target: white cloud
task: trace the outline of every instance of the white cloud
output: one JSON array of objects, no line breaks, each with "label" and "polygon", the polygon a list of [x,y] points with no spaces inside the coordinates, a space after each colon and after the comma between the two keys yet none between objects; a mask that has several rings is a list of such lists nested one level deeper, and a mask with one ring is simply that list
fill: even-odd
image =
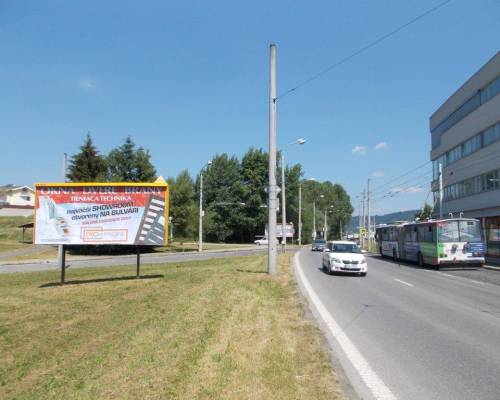
[{"label": "white cloud", "polygon": [[372,173],[372,176],[374,177],[378,177],[380,178],[385,176],[383,175],[385,175],[383,171],[376,171]]},{"label": "white cloud", "polygon": [[367,150],[368,149],[364,146],[362,146],[356,145],[352,150],[352,154],[361,155],[362,155],[366,154]]},{"label": "white cloud", "polygon": [[423,188],[418,186],[414,186],[407,188],[405,191],[408,193],[418,193],[423,191]]},{"label": "white cloud", "polygon": [[386,142],[381,142],[377,143],[374,147],[375,150],[380,150],[387,149],[388,146]]},{"label": "white cloud", "polygon": [[93,92],[97,91],[97,86],[95,80],[92,79],[88,77],[80,78],[78,82],[78,86],[82,91],[89,92]]}]

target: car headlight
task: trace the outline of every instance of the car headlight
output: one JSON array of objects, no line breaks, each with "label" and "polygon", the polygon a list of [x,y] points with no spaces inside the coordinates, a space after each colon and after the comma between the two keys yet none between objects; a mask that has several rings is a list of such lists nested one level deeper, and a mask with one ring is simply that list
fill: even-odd
[{"label": "car headlight", "polygon": [[341,262],[340,259],[334,258],[331,259],[331,260],[336,263],[340,263]]},{"label": "car headlight", "polygon": [[360,263],[362,264],[366,264],[366,259],[364,258],[362,259],[361,259]]}]

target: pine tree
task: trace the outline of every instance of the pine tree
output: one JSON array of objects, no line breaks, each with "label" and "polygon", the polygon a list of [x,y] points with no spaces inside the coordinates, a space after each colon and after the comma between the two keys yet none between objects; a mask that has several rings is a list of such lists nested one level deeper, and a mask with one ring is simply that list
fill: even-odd
[{"label": "pine tree", "polygon": [[72,156],[70,162],[67,175],[68,180],[75,182],[93,182],[106,180],[106,169],[107,171],[106,161],[104,157],[100,155],[98,151],[94,145],[90,134],[87,134],[86,138],[83,144],[80,148],[80,152]]},{"label": "pine tree", "polygon": [[148,182],[153,181],[156,177],[156,171],[150,160],[150,156],[149,151],[145,150],[141,147],[136,149],[135,144],[129,135],[125,140],[124,144],[112,150],[107,157],[108,169],[108,177],[110,181],[121,182]]}]

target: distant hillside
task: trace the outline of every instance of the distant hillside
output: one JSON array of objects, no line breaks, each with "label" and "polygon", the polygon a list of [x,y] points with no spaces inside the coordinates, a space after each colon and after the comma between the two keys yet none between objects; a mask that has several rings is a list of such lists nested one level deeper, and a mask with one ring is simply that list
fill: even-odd
[{"label": "distant hillside", "polygon": [[[415,214],[420,210],[409,210],[407,211],[403,211],[382,215],[375,215],[375,222],[378,226],[378,224],[388,224],[392,223],[396,221],[413,221]],[[357,216],[353,216],[350,223],[348,227],[349,232],[353,232],[358,229],[359,217]]]}]

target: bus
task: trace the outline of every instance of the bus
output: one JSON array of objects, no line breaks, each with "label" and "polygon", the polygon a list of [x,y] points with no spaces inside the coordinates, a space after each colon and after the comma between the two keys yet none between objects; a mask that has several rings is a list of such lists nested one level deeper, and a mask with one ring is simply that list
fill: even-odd
[{"label": "bus", "polygon": [[485,248],[481,235],[480,220],[464,218],[451,218],[453,219],[432,220],[381,226],[376,226],[376,239],[379,251],[382,256],[388,256],[396,260],[414,261],[422,266],[426,265],[439,266],[449,264],[474,265],[482,265],[485,261]]}]

